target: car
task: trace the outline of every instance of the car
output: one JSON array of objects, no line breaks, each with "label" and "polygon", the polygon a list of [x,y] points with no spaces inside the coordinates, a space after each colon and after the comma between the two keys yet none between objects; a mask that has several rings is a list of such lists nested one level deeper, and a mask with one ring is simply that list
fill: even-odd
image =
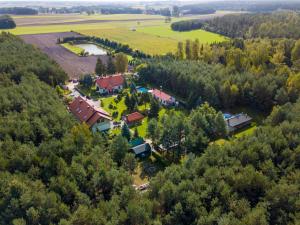
[{"label": "car", "polygon": [[147,183],[139,186],[139,190],[142,191],[148,189],[149,185],[149,183]]}]

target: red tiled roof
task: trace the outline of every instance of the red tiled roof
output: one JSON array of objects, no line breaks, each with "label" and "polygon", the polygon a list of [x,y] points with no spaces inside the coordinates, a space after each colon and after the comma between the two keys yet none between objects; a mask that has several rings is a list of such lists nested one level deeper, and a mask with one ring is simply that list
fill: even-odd
[{"label": "red tiled roof", "polygon": [[172,97],[164,92],[160,90],[156,89],[153,89],[152,92],[153,95],[158,98],[164,101],[170,101]]},{"label": "red tiled roof", "polygon": [[113,87],[119,86],[124,84],[124,79],[123,75],[119,74],[115,74],[117,75],[105,76],[107,77],[101,77],[96,80],[96,84],[101,88],[103,89],[107,89],[109,90],[113,89]]},{"label": "red tiled roof", "polygon": [[144,117],[141,113],[137,112],[133,112],[135,113],[132,113],[126,116],[126,122],[131,123],[139,121],[143,119]]},{"label": "red tiled roof", "polygon": [[82,122],[86,122],[90,127],[94,125],[100,118],[111,120],[111,119],[108,113],[107,113],[103,110],[95,109],[92,105],[88,103],[89,102],[80,96],[74,99],[74,100],[69,106],[70,111]]}]

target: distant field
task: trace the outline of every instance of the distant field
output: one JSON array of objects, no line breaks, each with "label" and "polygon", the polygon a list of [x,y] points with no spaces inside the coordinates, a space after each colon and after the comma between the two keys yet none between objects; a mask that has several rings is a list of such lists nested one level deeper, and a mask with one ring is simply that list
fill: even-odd
[{"label": "distant field", "polygon": [[[201,30],[186,32],[175,32],[170,29],[170,24],[165,24],[165,17],[159,16],[137,14],[139,15],[135,15],[132,14],[128,15],[123,14],[119,15],[94,15],[90,16],[77,14],[73,14],[69,15],[48,15],[26,16],[14,16],[18,28],[8,31],[16,35],[33,34],[39,34],[65,32],[74,31],[86,35],[106,38],[125,44],[127,44],[134,49],[137,49],[153,55],[158,54],[165,54],[169,52],[175,52],[179,41],[184,41],[187,39],[194,39],[198,38],[201,43],[206,43],[219,42],[225,40],[225,37]],[[215,15],[209,15],[186,17],[173,19],[173,21],[195,18],[201,18],[205,19],[226,14],[226,12],[222,12]]]}]

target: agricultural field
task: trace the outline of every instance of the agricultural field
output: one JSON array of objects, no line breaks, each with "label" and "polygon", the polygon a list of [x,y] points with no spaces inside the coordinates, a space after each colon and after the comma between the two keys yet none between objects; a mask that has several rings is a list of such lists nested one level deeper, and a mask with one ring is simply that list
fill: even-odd
[{"label": "agricultural field", "polygon": [[[140,50],[151,55],[164,54],[171,52],[175,52],[179,41],[184,41],[187,39],[194,39],[198,38],[201,43],[206,43],[219,42],[225,40],[225,37],[216,34],[201,30],[186,32],[176,32],[171,30],[170,23],[165,23],[165,17],[154,15],[132,14],[128,15],[124,14],[116,15],[90,15],[73,14],[69,15],[48,15],[26,16],[15,16],[14,19],[17,24],[17,28],[8,31],[16,35],[53,33],[74,31],[83,35],[95,36],[108,39],[119,42],[123,44],[128,44],[131,48]],[[229,12],[219,12],[218,14],[177,18],[173,18],[172,22],[180,20],[200,18],[207,19],[223,15]]]},{"label": "agricultural field", "polygon": [[93,73],[95,69],[96,62],[98,57],[105,61],[107,60],[107,56],[93,56],[81,57],[68,50],[57,43],[58,38],[61,38],[70,36],[79,35],[71,32],[66,32],[64,33],[37,34],[29,35],[22,35],[21,37],[25,42],[33,45],[37,47],[60,65],[69,76],[69,78],[74,78],[78,79],[82,75],[88,73]]}]

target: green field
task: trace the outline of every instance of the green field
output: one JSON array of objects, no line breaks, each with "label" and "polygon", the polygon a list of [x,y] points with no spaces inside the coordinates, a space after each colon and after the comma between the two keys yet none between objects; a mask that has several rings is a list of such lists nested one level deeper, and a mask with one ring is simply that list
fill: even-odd
[{"label": "green field", "polygon": [[[64,32],[75,31],[85,35],[107,38],[124,44],[128,44],[131,48],[140,50],[146,53],[154,55],[159,54],[165,54],[169,52],[175,52],[179,41],[184,41],[188,39],[195,40],[197,37],[201,43],[207,43],[220,42],[225,40],[225,37],[216,34],[201,30],[186,32],[178,32],[172,31],[169,24],[165,23],[165,18],[161,16],[145,15],[128,15],[122,14],[120,15],[94,15],[90,16],[84,15],[73,15],[69,16],[63,15],[59,15],[55,17],[51,15],[25,16],[17,16],[13,18],[20,24],[17,28],[8,31],[16,35]],[[178,18],[172,20],[174,21],[192,19],[189,17]],[[88,23],[93,20],[99,20],[99,23]],[[70,22],[79,22],[76,24],[67,24]],[[84,21],[87,23],[80,23],[80,21]],[[56,23],[52,25],[51,23]]]}]

